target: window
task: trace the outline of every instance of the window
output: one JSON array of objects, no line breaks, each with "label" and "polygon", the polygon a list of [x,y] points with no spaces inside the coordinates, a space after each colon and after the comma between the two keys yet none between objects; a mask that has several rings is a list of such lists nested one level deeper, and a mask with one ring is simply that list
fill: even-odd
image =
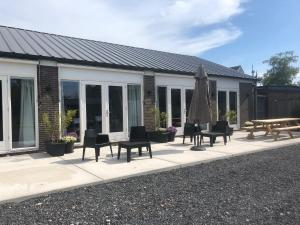
[{"label": "window", "polygon": [[172,126],[177,127],[181,127],[181,90],[179,89],[171,89],[171,97],[172,119]]},{"label": "window", "polygon": [[230,109],[229,122],[232,124],[236,124],[237,122],[237,92],[230,91],[229,94],[229,111]]},{"label": "window", "polygon": [[[158,108],[160,113],[167,113],[167,88],[165,87],[158,87],[157,89],[158,95],[157,93]],[[165,128],[167,127],[167,121],[161,121],[160,127]]]},{"label": "window", "polygon": [[193,94],[193,90],[191,89],[186,89],[185,93],[186,95],[185,94],[186,108],[186,117],[188,117],[189,110],[192,99]]},{"label": "window", "polygon": [[86,125],[87,129],[95,129],[98,133],[102,133],[102,108],[101,89],[101,85],[86,85]]},{"label": "window", "polygon": [[63,132],[64,135],[70,133],[75,133],[77,137],[77,141],[80,141],[80,111],[79,90],[79,82],[75,81],[62,81],[61,86],[61,113],[65,113],[69,110],[76,110],[76,114],[72,122]]},{"label": "window", "polygon": [[109,116],[110,132],[122,132],[123,130],[123,101],[122,86],[109,86]]},{"label": "window", "polygon": [[131,127],[134,126],[140,126],[142,118],[141,117],[141,86],[139,85],[128,85],[127,91],[129,92],[127,93],[128,99],[128,126],[130,132]]},{"label": "window", "polygon": [[226,91],[218,91],[218,115],[219,120],[226,120],[226,110],[227,112],[226,107],[227,103],[226,102],[227,100],[226,95]]},{"label": "window", "polygon": [[12,126],[12,148],[30,147],[34,147],[36,144],[35,136],[36,138],[35,123],[35,108],[34,85],[34,79],[11,79],[11,104]]}]

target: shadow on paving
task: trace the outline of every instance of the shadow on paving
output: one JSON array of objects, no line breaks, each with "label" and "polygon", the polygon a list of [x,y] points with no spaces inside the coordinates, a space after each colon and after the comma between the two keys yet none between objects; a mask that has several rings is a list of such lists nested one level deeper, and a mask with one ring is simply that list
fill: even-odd
[{"label": "shadow on paving", "polygon": [[300,178],[299,164],[300,158],[299,144],[288,147],[215,161],[209,163],[148,175],[92,186],[88,186],[68,191],[56,193],[31,199],[18,203],[9,203],[0,205],[0,224],[148,224],[215,224],[254,224],[278,224],[291,225],[300,224],[299,186]]}]

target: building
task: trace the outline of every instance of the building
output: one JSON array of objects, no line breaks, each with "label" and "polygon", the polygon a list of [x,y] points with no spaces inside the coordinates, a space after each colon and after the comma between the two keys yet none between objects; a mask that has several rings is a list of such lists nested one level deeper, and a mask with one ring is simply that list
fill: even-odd
[{"label": "building", "polygon": [[258,119],[269,118],[297,117],[300,117],[300,87],[296,86],[261,86],[257,88],[257,115],[256,113]]},{"label": "building", "polygon": [[194,73],[199,65],[203,64],[209,76],[210,92],[213,110],[215,117],[222,116],[229,110],[237,111],[237,118],[232,126],[239,128],[241,123],[251,118],[253,114],[253,93],[255,82],[251,76],[215,63],[193,56],[183,55],[126,46],[27,30],[3,26],[0,26],[0,63],[1,113],[0,154],[44,149],[46,140],[45,129],[41,121],[41,117],[46,111],[51,116],[69,109],[77,109],[77,114],[71,125],[66,132],[75,132],[78,136],[78,144],[82,144],[84,131],[88,128],[96,128],[100,132],[110,134],[111,139],[122,140],[127,138],[129,128],[133,125],[144,124],[148,130],[154,130],[154,116],[151,110],[156,104],[160,110],[168,113],[167,126],[178,126],[178,134],[182,133],[194,86]]}]

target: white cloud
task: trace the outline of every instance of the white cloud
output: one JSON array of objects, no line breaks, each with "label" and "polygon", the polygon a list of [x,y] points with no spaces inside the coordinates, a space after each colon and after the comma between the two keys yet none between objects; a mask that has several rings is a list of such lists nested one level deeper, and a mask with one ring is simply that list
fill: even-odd
[{"label": "white cloud", "polygon": [[41,1],[35,0],[29,0],[25,1],[19,0],[4,0],[0,2],[0,24],[13,26],[42,31],[92,39],[128,45],[174,52],[197,55],[209,49],[217,47],[228,43],[238,38],[241,34],[240,30],[232,25],[230,19],[244,11],[241,5],[241,0],[129,0],[125,1],[119,0],[63,0],[57,1],[45,0]]}]

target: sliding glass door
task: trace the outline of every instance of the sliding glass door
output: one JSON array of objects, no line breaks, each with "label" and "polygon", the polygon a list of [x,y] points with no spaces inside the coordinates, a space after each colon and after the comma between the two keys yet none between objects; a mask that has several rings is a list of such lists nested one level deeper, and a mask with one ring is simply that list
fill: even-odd
[{"label": "sliding glass door", "polygon": [[[167,116],[167,87],[164,87],[160,86],[158,87],[157,88],[157,106],[159,110],[160,113],[165,113]],[[161,121],[160,122],[160,127],[165,128],[167,128],[167,121],[165,120]]]},{"label": "sliding glass door", "polygon": [[36,147],[35,114],[35,104],[34,79],[27,79],[13,78],[10,80],[11,98],[11,119],[12,141],[12,148]]},{"label": "sliding glass door", "polygon": [[98,133],[102,133],[103,128],[102,127],[103,123],[102,106],[102,89],[101,85],[96,85],[88,84],[85,86],[86,112],[86,129],[95,129]]},{"label": "sliding glass door", "polygon": [[117,86],[113,85],[108,87],[109,96],[109,132],[122,132],[124,131],[123,120],[123,87],[121,86]]},{"label": "sliding glass door", "polygon": [[226,120],[227,104],[227,98],[226,91],[218,91],[218,119],[221,120]]},{"label": "sliding glass door", "polygon": [[181,96],[181,89],[174,89],[172,87],[171,92],[171,120],[172,126],[177,127],[181,127],[182,125],[182,117]]}]

